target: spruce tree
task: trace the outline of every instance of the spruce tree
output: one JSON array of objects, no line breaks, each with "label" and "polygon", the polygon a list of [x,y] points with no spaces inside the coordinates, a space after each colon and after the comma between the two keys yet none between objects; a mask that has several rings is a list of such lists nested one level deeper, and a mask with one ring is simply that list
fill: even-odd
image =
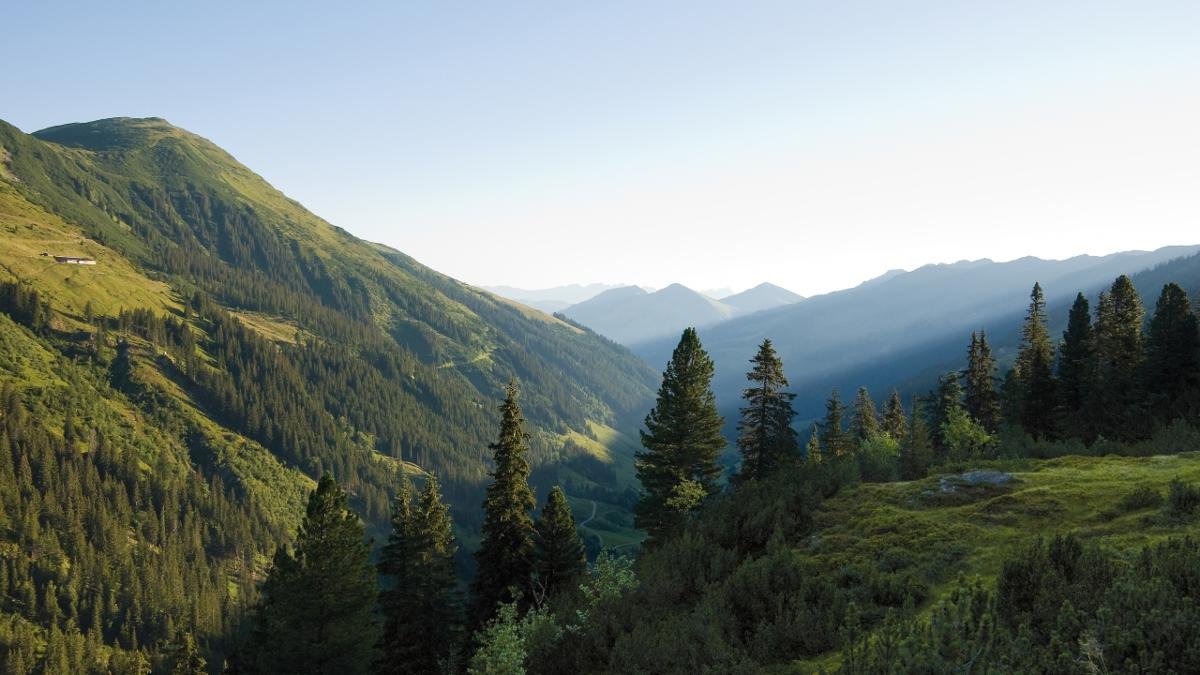
[{"label": "spruce tree", "polygon": [[536,594],[549,598],[576,587],[586,571],[587,565],[585,549],[580,539],[573,516],[563,491],[560,486],[554,486],[550,491],[540,516],[535,525],[535,541],[534,570],[536,575],[534,585]]},{"label": "spruce tree", "polygon": [[952,417],[955,411],[961,410],[962,406],[963,391],[960,382],[959,373],[951,372],[940,377],[938,387],[926,414],[929,435],[933,453],[933,459],[938,462],[944,462],[948,457],[948,450],[943,432],[946,424]]},{"label": "spruce tree", "polygon": [[852,447],[851,439],[844,427],[843,421],[845,414],[845,407],[840,398],[839,390],[835,387],[826,403],[826,413],[822,424],[820,441],[825,459],[829,459],[847,455],[852,452]]},{"label": "spruce tree", "polygon": [[528,436],[524,430],[524,420],[517,400],[518,390],[515,383],[510,383],[506,390],[506,398],[500,409],[502,414],[499,440],[489,446],[494,453],[493,479],[486,492],[480,547],[475,554],[477,571],[471,587],[471,616],[473,629],[481,627],[492,617],[500,603],[519,601],[524,605],[528,604],[533,560],[534,532],[530,511],[537,505],[528,483],[530,471]]},{"label": "spruce tree", "polygon": [[1030,295],[1030,303],[1022,333],[1022,340],[1015,367],[1021,389],[1020,422],[1027,433],[1037,438],[1051,438],[1055,436],[1056,398],[1053,374],[1053,348],[1047,327],[1045,300],[1040,284],[1035,283]]},{"label": "spruce tree", "polygon": [[877,434],[880,429],[878,414],[874,403],[870,396],[869,392],[865,386],[861,386],[858,390],[853,407],[853,415],[851,423],[851,431],[855,440],[860,443]]},{"label": "spruce tree", "polygon": [[1058,409],[1060,431],[1067,436],[1091,440],[1093,435],[1087,419],[1085,406],[1089,398],[1094,375],[1095,345],[1088,299],[1079,292],[1072,306],[1059,350],[1057,377]]},{"label": "spruce tree", "polygon": [[1146,357],[1143,372],[1143,391],[1147,394],[1145,403],[1152,416],[1162,424],[1181,418],[1194,423],[1200,410],[1200,328],[1196,317],[1192,312],[1186,292],[1178,284],[1171,283],[1164,286],[1156,305],[1155,312],[1149,324],[1146,339]]},{"label": "spruce tree", "polygon": [[1143,339],[1142,328],[1144,312],[1140,298],[1129,277],[1123,274],[1116,279],[1108,292],[1102,294],[1098,306],[1095,333],[1096,354],[1095,379],[1089,411],[1099,434],[1110,439],[1128,441],[1136,440],[1149,431],[1141,410],[1140,375],[1143,353]]},{"label": "spruce tree", "polygon": [[977,335],[973,331],[968,356],[968,363],[964,378],[965,405],[967,413],[986,430],[993,434],[1000,426],[1000,399],[995,387],[996,373],[996,362],[987,341],[986,332],[980,331]]},{"label": "spruce tree", "polygon": [[739,436],[737,445],[742,457],[742,464],[736,478],[740,481],[764,479],[780,467],[798,456],[798,440],[790,424],[795,415],[791,402],[795,395],[782,390],[788,386],[782,364],[769,339],[764,339],[752,361],[753,367],[745,377],[753,384],[742,392],[747,405],[740,410],[741,419],[738,425]]},{"label": "spruce tree", "polygon": [[714,364],[702,347],[695,328],[686,328],[664,373],[654,407],[645,419],[645,430],[639,434],[645,451],[636,454],[636,472],[642,487],[642,495],[635,509],[637,527],[647,532],[651,544],[660,536],[676,528],[705,496],[716,493],[721,470],[716,461],[727,444],[721,432],[723,420],[718,413],[711,386]]},{"label": "spruce tree", "polygon": [[901,397],[897,389],[893,389],[884,409],[882,424],[883,431],[900,443],[908,433],[908,423]]},{"label": "spruce tree", "polygon": [[820,463],[822,460],[822,452],[819,435],[818,428],[815,423],[812,428],[809,440],[806,445],[805,450],[805,461],[812,463]]},{"label": "spruce tree", "polygon": [[900,443],[899,472],[902,480],[916,480],[926,476],[933,454],[931,439],[924,416],[919,410],[920,406],[917,400],[914,400],[911,421],[908,425],[908,433]]},{"label": "spruce tree", "polygon": [[329,674],[370,672],[378,633],[374,612],[377,590],[375,569],[370,560],[370,543],[365,539],[362,522],[348,507],[346,495],[329,474],[322,477],[310,498],[291,554],[282,548],[277,551],[272,568],[262,588],[262,598],[257,613],[256,641],[253,646],[252,669],[262,673],[302,673]]},{"label": "spruce tree", "polygon": [[435,672],[450,654],[459,621],[459,604],[454,559],[456,549],[448,507],[443,503],[439,484],[435,475],[429,475],[413,509],[410,484],[405,476],[396,498],[389,541],[381,553],[379,573],[393,579],[393,586],[380,594],[380,604],[385,618],[376,673],[418,673]]}]

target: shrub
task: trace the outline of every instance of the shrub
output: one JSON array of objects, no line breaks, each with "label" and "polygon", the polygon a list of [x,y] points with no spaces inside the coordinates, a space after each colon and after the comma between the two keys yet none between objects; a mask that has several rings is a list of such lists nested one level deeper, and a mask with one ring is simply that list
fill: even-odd
[{"label": "shrub", "polygon": [[887,434],[875,434],[863,441],[858,453],[859,468],[861,480],[865,482],[886,482],[898,480],[899,476],[899,444]]},{"label": "shrub", "polygon": [[1177,478],[1172,480],[1169,486],[1166,507],[1166,515],[1177,519],[1192,517],[1200,505],[1200,489],[1192,485],[1186,484]]},{"label": "shrub", "polygon": [[1156,508],[1162,505],[1163,497],[1159,491],[1148,485],[1140,485],[1124,497],[1120,502],[1118,506],[1120,512],[1126,513],[1151,508]]}]

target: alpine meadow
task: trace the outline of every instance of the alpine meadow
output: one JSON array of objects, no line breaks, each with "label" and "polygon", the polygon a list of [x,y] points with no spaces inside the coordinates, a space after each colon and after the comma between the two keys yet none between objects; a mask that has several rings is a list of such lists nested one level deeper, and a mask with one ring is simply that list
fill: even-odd
[{"label": "alpine meadow", "polygon": [[0,122],[0,675],[388,675],[1200,673],[1200,166],[1198,9],[1192,2],[1102,7],[1087,3],[680,3],[451,6],[443,3],[64,3],[54,0],[8,11]]}]

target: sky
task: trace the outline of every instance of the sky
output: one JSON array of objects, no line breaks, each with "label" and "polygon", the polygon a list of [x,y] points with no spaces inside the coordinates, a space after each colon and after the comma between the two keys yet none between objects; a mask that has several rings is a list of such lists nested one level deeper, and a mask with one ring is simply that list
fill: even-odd
[{"label": "sky", "polygon": [[0,117],[24,130],[115,116],[159,116],[212,140],[311,211],[363,238],[389,244],[466,283],[534,288],[594,282],[746,288],[767,280],[806,295],[847,287],[891,269],[967,259],[1057,258],[1200,242],[1200,2],[799,2],[505,2],[269,3],[174,2],[70,3],[14,2],[4,10],[4,66],[0,70]]}]

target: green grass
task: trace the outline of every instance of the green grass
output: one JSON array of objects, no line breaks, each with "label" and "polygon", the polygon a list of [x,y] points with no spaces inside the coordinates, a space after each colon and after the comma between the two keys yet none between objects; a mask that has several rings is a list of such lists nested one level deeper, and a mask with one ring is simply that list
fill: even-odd
[{"label": "green grass", "polygon": [[[137,270],[122,256],[83,235],[79,228],[68,225],[56,216],[27,201],[8,182],[0,182],[0,280],[17,279],[27,282],[52,303],[68,323],[76,323],[89,302],[96,314],[114,316],[123,308],[146,307],[162,311],[180,308],[170,289],[165,283],[150,279]],[[97,266],[59,265],[43,251],[52,255],[72,255],[96,258]]]},{"label": "green grass", "polygon": [[[1200,533],[1200,519],[1180,522],[1162,518],[1160,507],[1149,506],[1124,511],[1120,503],[1142,485],[1165,495],[1172,478],[1200,485],[1200,453],[1145,457],[1067,457],[1049,460],[1020,460],[988,463],[986,467],[1011,473],[1016,480],[1005,486],[982,486],[950,494],[941,492],[937,475],[920,481],[860,485],[825,501],[815,518],[817,533],[795,547],[828,568],[863,560],[910,567],[931,589],[932,600],[948,590],[959,574],[991,581],[1000,571],[1006,557],[1038,538],[1073,532],[1082,539],[1128,554],[1172,536]],[[795,664],[791,672],[813,672],[836,665],[836,654],[828,654],[821,658]]]}]

